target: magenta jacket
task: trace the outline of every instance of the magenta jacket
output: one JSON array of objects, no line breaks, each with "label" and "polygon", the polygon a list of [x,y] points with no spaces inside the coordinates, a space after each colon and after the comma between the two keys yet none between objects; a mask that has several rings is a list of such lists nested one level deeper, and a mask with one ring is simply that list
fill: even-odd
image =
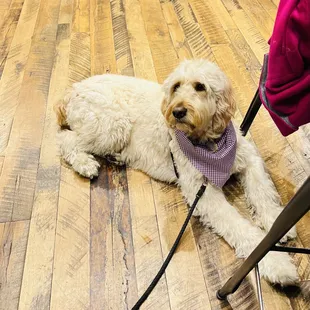
[{"label": "magenta jacket", "polygon": [[263,68],[259,88],[261,100],[281,132],[285,137],[297,130],[299,126],[310,122],[310,0],[281,0],[279,6],[273,32],[269,41],[270,47],[269,55],[265,55]]}]

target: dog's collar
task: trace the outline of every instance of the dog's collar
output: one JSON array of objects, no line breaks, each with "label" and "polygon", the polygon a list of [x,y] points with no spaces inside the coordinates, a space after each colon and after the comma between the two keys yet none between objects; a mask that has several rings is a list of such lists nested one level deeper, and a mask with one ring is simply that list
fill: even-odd
[{"label": "dog's collar", "polygon": [[216,149],[212,148],[209,143],[204,145],[200,144],[193,144],[187,136],[181,131],[175,129],[175,135],[180,148],[185,156],[189,159],[193,166],[205,176],[210,182],[219,187],[223,187],[229,178],[230,176],[232,167],[235,159],[237,142],[236,133],[231,121],[226,128],[223,134],[216,142]]}]

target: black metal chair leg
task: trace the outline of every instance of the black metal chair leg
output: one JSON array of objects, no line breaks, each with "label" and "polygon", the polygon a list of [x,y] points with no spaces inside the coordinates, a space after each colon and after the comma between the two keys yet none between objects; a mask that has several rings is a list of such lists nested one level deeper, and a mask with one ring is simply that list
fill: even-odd
[{"label": "black metal chair leg", "polygon": [[245,137],[254,119],[257,114],[260,107],[262,103],[260,99],[259,92],[259,90],[257,90],[253,99],[248,110],[240,127],[241,131]]},{"label": "black metal chair leg", "polygon": [[299,220],[303,216],[310,210],[310,177],[309,177],[277,218],[267,235],[255,249],[236,272],[217,293],[217,297],[220,299],[225,299],[230,294],[234,293],[247,275],[255,266],[274,246]]}]

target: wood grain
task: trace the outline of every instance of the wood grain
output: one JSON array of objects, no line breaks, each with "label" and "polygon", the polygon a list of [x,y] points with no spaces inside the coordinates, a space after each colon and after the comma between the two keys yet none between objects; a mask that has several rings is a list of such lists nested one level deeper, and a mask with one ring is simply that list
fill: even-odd
[{"label": "wood grain", "polygon": [[[167,284],[169,291],[171,309],[212,309],[209,300],[203,275],[197,248],[193,238],[193,232],[190,224],[182,236],[182,241],[169,266],[166,271]],[[166,257],[173,244],[178,233],[185,219],[188,210],[183,198],[179,192],[174,187],[158,182],[152,180],[156,210],[158,217],[159,232],[163,254]]]},{"label": "wood grain", "polygon": [[6,15],[3,17],[2,22],[0,29],[0,80],[2,75],[3,71],[7,58],[11,44],[16,28],[20,15],[24,0],[15,0],[11,2],[9,10],[8,10]]},{"label": "wood grain", "polygon": [[5,0],[0,2],[0,27],[3,25],[1,24],[5,22],[5,17],[7,14],[10,8],[10,5],[12,0]]},{"label": "wood grain", "polygon": [[[91,272],[92,281],[91,292],[92,292],[91,305],[91,309],[129,309],[133,306],[137,299],[137,292],[131,226],[131,221],[126,173],[125,167],[111,167],[104,165],[99,178],[92,184],[91,191],[91,203],[92,207],[91,212],[91,233],[92,237],[91,252],[92,271]],[[118,283],[118,285],[111,285],[111,283]]]},{"label": "wood grain", "polygon": [[163,13],[169,29],[169,31],[172,41],[177,53],[180,60],[191,59],[192,55],[187,41],[185,37],[184,31],[179,23],[176,13],[175,13],[173,4],[171,2],[167,2],[162,4]]},{"label": "wood grain", "polygon": [[212,7],[208,1],[200,0],[188,0],[189,3],[195,15],[205,37],[207,41],[210,45],[219,44],[224,44],[228,42],[228,39],[224,29],[221,24],[218,17],[213,11]]},{"label": "wood grain", "polygon": [[265,54],[268,53],[269,49],[266,41],[259,31],[243,10],[234,10],[231,14],[232,18],[238,27],[240,31],[251,48],[253,52],[259,61],[263,61],[264,57]]},{"label": "wood grain", "polygon": [[168,28],[163,15],[159,1],[153,0],[141,0],[140,3],[142,16],[144,20],[148,39],[152,54],[154,66],[157,77],[158,82],[162,83],[169,73],[177,66],[179,62],[178,57],[170,39],[169,29]]},{"label": "wood grain", "polygon": [[114,47],[114,42],[111,11],[110,4],[110,0],[90,0],[90,14],[91,50],[91,66],[92,64],[91,70],[92,74],[116,73],[116,65]]},{"label": "wood grain", "polygon": [[69,169],[62,165],[57,220],[56,235],[54,255],[54,263],[50,309],[89,309],[90,305],[90,291],[89,280],[90,276],[89,255],[90,233],[89,229],[90,205],[89,181],[82,178]]},{"label": "wood grain", "polygon": [[73,32],[90,32],[90,1],[88,0],[74,0],[73,16],[72,27]]},{"label": "wood grain", "polygon": [[259,2],[263,8],[264,8],[267,13],[271,18],[274,21],[276,17],[277,11],[277,6],[270,0],[259,0]]},{"label": "wood grain", "polygon": [[25,66],[27,61],[31,46],[40,4],[40,0],[25,0],[22,10],[9,51],[2,74],[0,85],[0,122],[1,126],[0,147],[0,154],[3,154],[7,146],[9,137],[11,131],[13,118],[17,105],[25,70]]},{"label": "wood grain", "polygon": [[0,181],[0,196],[1,212],[0,221],[30,219],[34,195],[40,150],[49,85],[49,81],[53,64],[55,48],[55,42],[60,1],[54,1],[52,2],[43,2],[40,8],[32,45],[25,70],[25,77],[23,81],[19,97],[19,104],[15,114],[5,158],[3,165],[3,176]]},{"label": "wood grain", "polygon": [[125,15],[124,0],[112,0],[111,3],[112,22],[113,30],[114,42],[116,63],[117,67],[117,72],[122,75],[133,76],[134,74],[131,54],[129,41],[129,37],[127,28]]},{"label": "wood grain", "polygon": [[264,39],[268,41],[272,33],[273,28],[274,26],[274,22],[263,8],[259,2],[259,0],[238,0],[241,6],[244,11],[249,17],[255,26],[259,31]]},{"label": "wood grain", "polygon": [[19,221],[21,222],[7,223],[0,223],[0,310],[14,310],[18,308],[20,289],[22,281],[24,261],[27,244],[29,225],[29,221]]},{"label": "wood grain", "polygon": [[238,54],[242,59],[243,65],[248,72],[250,72],[251,77],[254,82],[258,84],[260,78],[262,65],[261,64],[257,59],[255,55],[250,47],[241,33],[238,29],[233,29],[231,30],[227,30],[227,34],[231,42],[231,47],[234,51],[235,49],[235,54]]},{"label": "wood grain", "polygon": [[179,20],[180,24],[182,27],[188,43],[191,51],[194,58],[204,58],[214,62],[214,57],[211,50],[209,43],[204,36],[200,26],[197,21],[197,20],[191,8],[186,0],[173,0],[174,8]]},{"label": "wood grain", "polygon": [[5,157],[0,157],[0,178],[1,176],[2,169],[4,158]]},{"label": "wood grain", "polygon": [[[56,138],[57,124],[55,115],[53,109],[53,105],[61,99],[68,83],[68,71],[70,44],[70,24],[58,24],[57,36],[56,57],[52,73],[44,125],[43,136],[40,157],[32,216],[30,224],[29,240],[27,248],[26,258],[20,300],[19,309],[49,309],[51,292],[53,270],[54,248],[57,219],[58,200],[60,177],[60,165],[59,154]],[[63,8],[64,0],[60,6]]]},{"label": "wood grain", "polygon": [[141,7],[138,0],[125,0],[124,3],[127,29],[129,42],[132,58],[134,73],[136,77],[156,81],[156,76],[152,58],[151,49],[149,45],[148,38],[146,33],[144,21],[142,17]]}]

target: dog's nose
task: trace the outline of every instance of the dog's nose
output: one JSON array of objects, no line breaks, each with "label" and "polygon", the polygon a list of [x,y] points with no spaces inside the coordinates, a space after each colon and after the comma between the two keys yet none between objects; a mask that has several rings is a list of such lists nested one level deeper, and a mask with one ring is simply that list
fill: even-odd
[{"label": "dog's nose", "polygon": [[173,111],[173,116],[177,119],[181,119],[186,115],[187,111],[187,109],[183,107],[179,107],[181,108],[175,108]]}]

